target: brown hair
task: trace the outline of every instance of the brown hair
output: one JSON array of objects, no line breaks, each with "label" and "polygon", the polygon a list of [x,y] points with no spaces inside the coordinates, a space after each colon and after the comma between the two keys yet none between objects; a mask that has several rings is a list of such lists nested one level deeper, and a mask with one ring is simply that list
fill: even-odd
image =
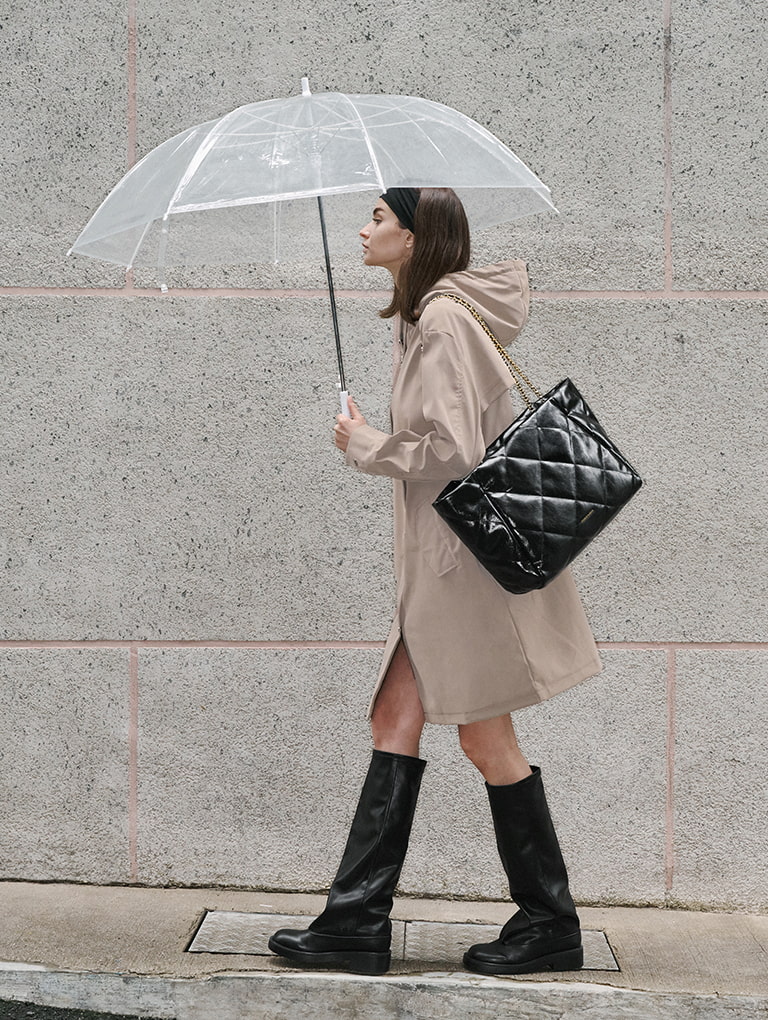
[{"label": "brown hair", "polygon": [[448,188],[421,188],[414,216],[414,245],[410,258],[402,267],[389,305],[378,313],[383,319],[399,314],[407,323],[416,323],[418,304],[433,285],[446,274],[465,270],[469,264],[470,250],[470,232],[464,208],[455,192]]}]

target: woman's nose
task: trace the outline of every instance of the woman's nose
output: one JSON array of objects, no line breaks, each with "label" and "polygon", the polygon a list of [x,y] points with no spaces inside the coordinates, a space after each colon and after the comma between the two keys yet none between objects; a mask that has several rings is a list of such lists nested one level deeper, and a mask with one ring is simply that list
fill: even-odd
[{"label": "woman's nose", "polygon": [[368,224],[359,230],[359,236],[366,239],[369,235],[369,228],[370,224]]}]

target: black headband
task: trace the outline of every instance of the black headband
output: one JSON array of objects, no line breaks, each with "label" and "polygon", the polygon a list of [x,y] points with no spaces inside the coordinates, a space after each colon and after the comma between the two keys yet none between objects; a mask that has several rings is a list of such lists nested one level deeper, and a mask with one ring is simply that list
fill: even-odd
[{"label": "black headband", "polygon": [[390,188],[379,197],[383,200],[395,214],[400,224],[412,232],[414,232],[414,217],[416,208],[420,195],[420,188]]}]

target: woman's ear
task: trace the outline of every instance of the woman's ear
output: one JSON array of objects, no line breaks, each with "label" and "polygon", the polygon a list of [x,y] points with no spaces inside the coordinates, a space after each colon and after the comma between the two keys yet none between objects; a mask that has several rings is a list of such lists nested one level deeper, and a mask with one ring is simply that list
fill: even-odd
[{"label": "woman's ear", "polygon": [[408,231],[405,239],[405,243],[407,248],[412,248],[414,243],[415,238],[412,232]]}]

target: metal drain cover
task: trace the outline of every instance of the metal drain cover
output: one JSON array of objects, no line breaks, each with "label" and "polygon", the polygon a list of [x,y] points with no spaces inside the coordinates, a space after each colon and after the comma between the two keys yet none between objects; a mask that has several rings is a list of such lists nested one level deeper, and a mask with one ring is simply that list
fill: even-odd
[{"label": "metal drain cover", "polygon": [[[260,955],[271,956],[267,944],[268,938],[279,928],[305,928],[310,920],[307,916],[215,911],[206,913],[187,952]],[[426,921],[396,921],[392,922],[392,956],[394,960],[457,963],[461,961],[464,952],[471,944],[494,941],[498,936],[499,927],[472,923],[457,923]],[[584,970],[618,971],[619,967],[604,932],[595,930],[583,930]]]}]

